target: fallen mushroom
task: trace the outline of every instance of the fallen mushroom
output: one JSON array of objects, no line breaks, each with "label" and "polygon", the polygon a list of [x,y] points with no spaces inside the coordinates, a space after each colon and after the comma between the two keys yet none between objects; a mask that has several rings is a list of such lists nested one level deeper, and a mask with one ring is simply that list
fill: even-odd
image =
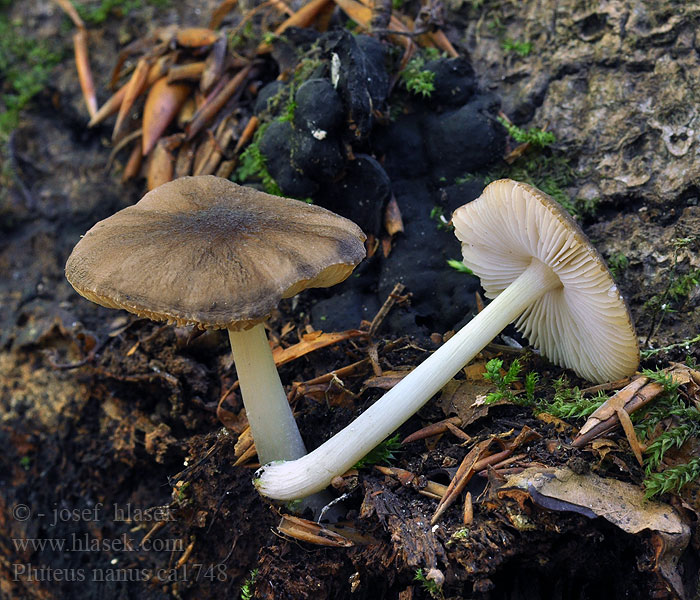
[{"label": "fallen mushroom", "polygon": [[282,298],[290,298],[306,288],[331,286],[345,279],[364,256],[364,234],[354,223],[320,207],[266,194],[214,176],[183,177],[154,189],[135,204],[96,224],[76,245],[66,264],[66,277],[80,295],[103,306],[123,309],[150,319],[228,331],[246,412],[261,463],[282,459],[296,459],[306,452],[277,371],[262,323]]},{"label": "fallen mushroom", "polygon": [[286,500],[303,497],[325,487],[333,477],[347,470],[417,411],[487,344],[513,321],[532,343],[557,364],[570,367],[581,376],[596,382],[621,378],[635,372],[639,358],[638,342],[628,310],[602,258],[570,216],[550,197],[529,185],[509,180],[501,180],[490,183],[479,198],[457,209],[452,217],[456,234],[462,243],[464,262],[481,280],[487,296],[494,300],[463,328],[351,424],[311,453],[298,460],[267,465],[257,471],[255,484],[261,494],[275,499]]}]

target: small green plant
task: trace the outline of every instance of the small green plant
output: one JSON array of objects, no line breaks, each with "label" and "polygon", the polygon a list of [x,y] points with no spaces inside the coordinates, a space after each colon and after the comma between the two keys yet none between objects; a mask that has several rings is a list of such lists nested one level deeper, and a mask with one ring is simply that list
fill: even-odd
[{"label": "small green plant", "polygon": [[255,588],[255,583],[259,573],[258,568],[251,570],[247,578],[242,585],[240,589],[240,600],[252,600],[254,594]]},{"label": "small green plant", "polygon": [[474,174],[468,173],[464,175],[456,178],[455,177],[455,182],[454,180],[455,185],[460,185],[468,182],[477,180],[478,176]]},{"label": "small green plant", "polygon": [[449,230],[453,229],[448,219],[445,217],[443,208],[437,205],[436,205],[431,209],[430,216],[431,219],[437,222],[437,228],[440,230]]},{"label": "small green plant", "polygon": [[530,372],[526,374],[524,382],[525,396],[526,400],[531,404],[535,403],[535,389],[539,381],[539,375],[535,372]]},{"label": "small green plant", "polygon": [[469,528],[464,527],[455,531],[450,537],[448,544],[451,542],[465,540],[469,538],[470,532]]},{"label": "small green plant", "polygon": [[553,198],[568,212],[574,217],[580,219],[587,215],[596,214],[598,200],[571,199],[565,189],[575,180],[575,173],[571,167],[568,158],[545,148],[544,152],[529,152],[519,158],[510,165],[504,164],[491,170],[483,177],[485,185],[494,180],[504,178],[509,178],[524,182],[538,188]]},{"label": "small green plant", "polygon": [[111,16],[124,16],[137,9],[149,4],[157,8],[164,8],[170,4],[170,0],[102,0],[99,2],[74,2],[76,9],[83,20],[89,24],[99,25],[103,23]]},{"label": "small green plant", "polygon": [[22,458],[21,456],[19,463],[22,468],[27,471],[31,469],[32,458],[29,456],[23,456]]},{"label": "small green plant", "polygon": [[180,505],[188,501],[187,494],[188,496],[188,490],[190,486],[190,482],[185,482],[178,488],[173,497],[176,504]]},{"label": "small green plant", "polygon": [[285,503],[287,510],[291,513],[301,513],[303,510],[303,499],[295,499],[289,501]]},{"label": "small green plant", "polygon": [[699,238],[677,238],[672,241],[674,250],[671,267],[668,272],[668,283],[662,292],[654,295],[644,303],[643,308],[651,314],[651,324],[644,345],[647,346],[662,324],[667,314],[673,313],[682,308],[687,301],[691,293],[700,283],[700,269],[692,269],[685,273],[681,273],[679,268],[681,262],[680,251],[695,242]]},{"label": "small green plant", "polygon": [[507,401],[522,406],[533,406],[535,402],[534,390],[538,380],[538,374],[530,373],[526,376],[525,391],[525,395],[520,394],[516,395],[511,389],[512,385],[520,380],[521,363],[518,359],[514,359],[505,374],[501,373],[503,362],[501,359],[493,358],[485,364],[486,371],[483,376],[485,380],[489,381],[497,386],[497,391],[487,394],[485,402],[489,404],[501,401]]},{"label": "small green plant", "polygon": [[237,28],[233,31],[227,34],[229,48],[234,49],[242,49],[251,41],[259,42],[257,41],[252,21],[247,21],[240,30]]},{"label": "small green plant", "polygon": [[556,142],[556,136],[551,132],[537,128],[523,129],[511,123],[503,117],[498,116],[497,120],[507,131],[510,136],[518,143],[529,143],[530,145],[540,149],[550,146]]},{"label": "small green plant", "polygon": [[266,160],[260,149],[260,141],[268,125],[264,123],[257,131],[252,141],[242,153],[239,160],[239,164],[235,172],[233,173],[232,180],[243,183],[252,179],[256,179],[260,180],[266,192],[272,194],[280,196],[283,195],[279,186],[269,172],[267,168]]},{"label": "small green plant", "polygon": [[488,29],[497,36],[502,37],[506,29],[505,25],[503,24],[498,15],[494,15],[490,21],[487,24]]},{"label": "small green plant", "polygon": [[62,52],[52,48],[46,43],[23,35],[15,23],[11,23],[5,16],[0,15],[0,142],[4,145],[12,132],[18,125],[20,112],[36,94],[40,92],[49,80],[51,72],[62,58]]},{"label": "small green plant", "polygon": [[456,259],[449,259],[445,262],[452,268],[461,273],[472,275],[474,274],[472,270],[468,267],[461,261]]},{"label": "small green plant", "polygon": [[644,481],[646,495],[649,499],[654,496],[669,492],[679,492],[684,486],[693,481],[700,479],[700,456],[691,460],[687,463],[668,468],[661,472],[653,473],[647,476]]},{"label": "small green plant", "polygon": [[589,399],[583,397],[578,387],[571,387],[565,376],[553,381],[555,393],[551,400],[538,399],[535,394],[539,379],[539,374],[532,372],[527,373],[523,381],[524,393],[516,394],[511,389],[514,383],[520,381],[520,372],[522,368],[518,358],[513,361],[505,374],[502,373],[503,363],[502,359],[493,359],[486,364],[486,372],[483,377],[497,386],[498,390],[487,395],[486,404],[504,400],[522,406],[532,407],[536,412],[545,412],[559,418],[581,418],[589,416],[608,398],[601,393],[596,397]]},{"label": "small green plant", "polygon": [[585,418],[589,416],[603,404],[607,398],[602,392],[592,398],[586,398],[581,394],[580,390],[577,386],[571,387],[566,377],[561,377],[553,381],[555,392],[553,398],[548,401],[544,401],[538,404],[538,410],[563,419],[572,419]]},{"label": "small green plant", "polygon": [[698,426],[693,423],[686,423],[669,429],[663,432],[650,443],[645,450],[645,472],[648,477],[652,475],[660,466],[664,456],[668,450],[675,448],[680,449],[683,444],[698,434]]},{"label": "small green plant", "polygon": [[414,577],[414,581],[418,581],[426,592],[434,599],[439,600],[444,598],[441,586],[439,586],[433,579],[427,579],[422,568],[417,569]]},{"label": "small green plant", "polygon": [[524,57],[528,56],[531,52],[533,47],[532,43],[528,41],[522,41],[509,38],[505,37],[501,42],[501,46],[505,51],[510,52],[514,52],[520,56]]},{"label": "small green plant", "polygon": [[448,57],[447,53],[442,52],[434,47],[428,47],[422,49],[422,53],[426,61],[431,61],[439,59],[441,57]]},{"label": "small green plant", "polygon": [[271,45],[280,38],[279,37],[279,36],[273,32],[269,31],[263,34],[262,40],[263,44],[267,45]]},{"label": "small green plant", "polygon": [[[700,334],[692,338],[688,338],[679,342],[657,348],[648,348],[640,351],[642,359],[646,359],[662,352],[666,352],[678,348],[685,348],[686,351],[690,351],[692,344],[700,344]],[[692,369],[695,366],[688,364]]]},{"label": "small green plant", "polygon": [[425,98],[430,97],[435,88],[434,86],[435,72],[423,68],[425,64],[425,58],[419,55],[412,59],[401,73],[401,78],[407,90],[415,95],[419,95]]},{"label": "small green plant", "polygon": [[362,469],[377,464],[383,463],[388,464],[395,459],[394,452],[398,450],[401,446],[399,435],[395,435],[383,441],[352,467],[356,469]]},{"label": "small green plant", "polygon": [[614,278],[614,279],[618,280],[622,273],[625,271],[629,264],[629,261],[625,254],[621,252],[616,252],[607,259],[607,263],[610,271]]},{"label": "small green plant", "polygon": [[[643,374],[651,380],[663,386],[663,391],[650,406],[631,416],[637,435],[642,441],[646,441],[649,435],[656,435],[646,445],[643,464],[645,472],[644,484],[646,496],[651,497],[668,492],[678,492],[687,484],[700,478],[700,459],[694,458],[685,463],[664,466],[666,454],[674,449],[679,449],[687,442],[700,435],[700,410],[693,405],[689,405],[679,393],[679,385],[665,370],[652,370],[644,369]],[[663,429],[660,434],[655,434],[659,429]]]}]

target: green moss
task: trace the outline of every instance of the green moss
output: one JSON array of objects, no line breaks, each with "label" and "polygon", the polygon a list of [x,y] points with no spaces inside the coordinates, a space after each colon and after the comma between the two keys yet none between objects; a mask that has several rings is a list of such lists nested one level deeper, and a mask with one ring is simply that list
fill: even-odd
[{"label": "green moss", "polygon": [[239,164],[232,176],[232,180],[241,183],[245,183],[251,181],[260,181],[265,191],[271,194],[282,196],[282,192],[279,186],[269,172],[267,168],[266,160],[260,149],[260,141],[269,124],[263,124],[258,128],[252,142],[248,146],[242,153],[239,159]]},{"label": "green moss", "polygon": [[444,214],[444,210],[441,206],[435,205],[431,210],[429,215],[432,220],[436,221],[438,230],[452,230],[453,228],[449,221]]},{"label": "green moss", "polygon": [[577,199],[572,201],[565,189],[572,184],[575,178],[575,174],[567,157],[550,149],[542,151],[528,152],[509,165],[503,164],[490,170],[484,177],[485,184],[505,177],[533,185],[552,197],[575,218],[580,219],[588,215],[594,214],[597,208],[596,202]]},{"label": "green moss", "polygon": [[228,33],[228,45],[230,49],[235,49],[242,50],[250,44],[257,45],[260,40],[256,34],[252,21],[247,21],[239,31]]},{"label": "green moss", "polygon": [[513,52],[517,54],[522,57],[526,57],[531,53],[533,46],[531,42],[527,42],[513,39],[506,37],[501,41],[501,46],[505,51],[509,52]]},{"label": "green moss", "polygon": [[0,141],[3,146],[12,131],[17,127],[21,110],[27,106],[31,99],[43,89],[49,80],[52,70],[62,60],[63,53],[57,48],[48,43],[27,37],[16,22],[10,22],[6,16],[0,14]]},{"label": "green moss", "polygon": [[504,362],[500,359],[492,359],[486,365],[486,372],[483,377],[497,386],[498,390],[487,395],[486,404],[502,401],[507,401],[522,406],[531,407],[536,413],[545,412],[559,418],[583,418],[589,416],[607,399],[602,393],[593,398],[584,398],[577,386],[571,387],[565,376],[553,381],[554,394],[551,399],[537,398],[535,393],[540,379],[539,374],[535,372],[526,373],[523,383],[523,393],[515,394],[513,390],[514,383],[520,382],[521,362],[517,359],[513,360],[504,375],[502,371]]},{"label": "green moss", "polygon": [[523,406],[535,406],[535,387],[538,381],[539,377],[536,373],[528,373],[525,382],[525,395],[516,395],[512,390],[513,384],[520,381],[520,372],[522,368],[520,361],[517,359],[513,360],[505,374],[501,372],[503,368],[503,360],[494,358],[486,363],[486,371],[483,375],[484,379],[496,385],[497,391],[487,395],[485,402],[489,404],[501,401],[506,401]]},{"label": "green moss", "polygon": [[104,23],[108,18],[113,16],[120,17],[124,16],[147,5],[153,6],[157,8],[163,8],[168,6],[172,0],[101,0],[98,2],[73,2],[78,13],[87,24],[98,25]]},{"label": "green moss", "polygon": [[496,120],[504,126],[510,136],[518,143],[528,143],[533,146],[541,149],[550,146],[556,142],[556,136],[551,132],[545,131],[538,128],[532,128],[525,130],[511,123],[499,115]]},{"label": "green moss", "polygon": [[580,390],[577,386],[571,387],[566,377],[561,377],[553,381],[555,393],[553,399],[539,402],[537,408],[539,412],[545,412],[561,419],[574,419],[587,418],[604,403],[607,397],[601,393],[592,398],[587,398],[583,396]]},{"label": "green moss", "polygon": [[700,411],[696,406],[689,404],[679,392],[679,386],[665,370],[646,370],[642,373],[651,380],[664,386],[662,393],[654,399],[654,402],[641,411],[633,414],[632,418],[637,436],[647,445],[644,451],[645,488],[647,497],[651,497],[668,492],[679,492],[685,485],[700,478],[700,459],[694,458],[685,463],[673,464],[666,464],[667,454],[673,450],[678,450],[687,442],[700,436]]},{"label": "green moss", "polygon": [[423,68],[427,59],[422,55],[416,55],[407,65],[401,73],[401,78],[405,87],[410,93],[424,97],[430,97],[435,88],[434,86],[435,72]]},{"label": "green moss", "polygon": [[354,465],[353,468],[358,469],[369,467],[375,464],[386,463],[390,463],[390,461],[395,459],[394,452],[398,450],[401,446],[401,444],[398,433],[382,442]]},{"label": "green moss", "polygon": [[607,262],[609,268],[614,278],[618,280],[622,273],[625,271],[629,264],[629,261],[625,254],[620,252],[617,252],[608,257]]},{"label": "green moss", "polygon": [[661,472],[653,473],[646,477],[644,482],[646,494],[648,498],[668,492],[678,492],[687,484],[700,479],[700,456],[691,460],[687,463],[677,465],[666,469]]},{"label": "green moss", "polygon": [[474,275],[473,271],[465,265],[462,261],[455,259],[449,259],[445,262],[452,268],[461,273],[469,274],[470,275]]},{"label": "green moss", "polygon": [[659,329],[667,314],[682,310],[689,299],[691,294],[700,283],[700,269],[691,269],[684,273],[681,257],[681,250],[699,242],[700,237],[692,238],[676,238],[672,240],[673,248],[673,257],[671,265],[667,273],[667,284],[661,293],[651,296],[642,307],[650,315],[651,325],[644,344],[646,346]]},{"label": "green moss", "polygon": [[438,600],[443,599],[444,595],[440,586],[432,579],[427,579],[423,572],[423,569],[418,568],[415,573],[414,580],[420,583],[422,587],[433,599]]},{"label": "green moss", "polygon": [[259,569],[254,569],[250,571],[248,578],[244,582],[240,589],[240,600],[250,600],[254,597],[255,587],[255,583],[257,579],[259,573]]},{"label": "green moss", "polygon": [[[662,392],[645,408],[630,415],[637,435],[646,447],[643,454],[645,496],[650,497],[669,492],[678,492],[687,484],[700,479],[700,458],[692,458],[685,463],[673,464],[674,458],[668,459],[669,453],[700,437],[700,410],[679,393],[679,384],[665,371],[644,369],[643,374],[651,380],[664,386]],[[507,401],[532,408],[536,412],[544,412],[563,419],[586,419],[609,398],[602,392],[591,398],[584,397],[578,387],[571,387],[567,379],[562,377],[554,381],[554,396],[549,400],[535,398],[535,389],[538,383],[538,374],[530,372],[524,379],[524,393],[514,394],[513,385],[520,381],[521,364],[518,359],[513,360],[507,371],[503,372],[503,360],[493,359],[486,364],[485,379],[495,384],[498,389],[487,396],[486,402]]]}]

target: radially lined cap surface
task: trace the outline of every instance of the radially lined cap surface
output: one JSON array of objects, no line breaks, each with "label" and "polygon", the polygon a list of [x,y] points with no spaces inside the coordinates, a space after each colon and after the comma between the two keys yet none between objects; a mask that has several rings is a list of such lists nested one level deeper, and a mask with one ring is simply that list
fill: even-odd
[{"label": "radially lined cap surface", "polygon": [[74,288],[87,299],[107,307],[125,309],[140,316],[209,328],[246,329],[265,319],[282,298],[290,297],[307,288],[331,286],[345,279],[365,255],[364,234],[353,222],[320,207],[271,195],[213,176],[182,177],[162,185],[148,193],[136,204],[122,210],[92,227],[75,247],[66,264],[66,277]]},{"label": "radially lined cap surface", "polygon": [[571,368],[584,378],[597,382],[619,379],[635,372],[639,361],[638,341],[628,309],[604,261],[575,222],[555,200],[532,186],[506,179],[493,182],[487,186],[480,197],[456,210],[452,219],[457,237],[461,241],[464,262],[480,279],[487,296],[493,299],[524,271],[534,257],[546,264],[559,276],[562,286],[544,294],[516,320],[515,326],[521,332],[555,364]]}]

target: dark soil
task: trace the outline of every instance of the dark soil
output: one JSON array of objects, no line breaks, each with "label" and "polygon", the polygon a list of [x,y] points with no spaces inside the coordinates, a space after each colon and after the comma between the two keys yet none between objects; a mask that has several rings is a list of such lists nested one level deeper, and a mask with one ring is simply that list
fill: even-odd
[{"label": "dark soil", "polygon": [[[346,524],[361,539],[351,548],[320,546],[281,535],[276,528],[285,509],[260,498],[251,484],[254,462],[233,468],[236,439],[246,426],[239,395],[227,392],[237,379],[224,334],[169,327],[97,306],[76,295],[62,271],[72,247],[91,225],[140,199],[144,181],[120,184],[121,155],[109,171],[111,124],[89,130],[72,57],[70,28],[59,9],[47,0],[11,3],[3,10],[25,35],[64,46],[65,57],[25,111],[3,150],[0,201],[0,561],[0,598],[244,598],[244,582],[257,570],[250,593],[259,598],[429,598],[428,588],[415,580],[417,570],[442,572],[444,598],[539,599],[698,598],[698,483],[666,501],[684,509],[693,537],[677,568],[684,589],[672,589],[659,566],[658,541],[651,529],[629,535],[604,519],[542,508],[532,501],[496,494],[503,478],[492,472],[476,475],[467,487],[475,501],[473,523],[465,529],[460,500],[433,527],[429,523],[438,502],[369,467],[344,480]],[[412,97],[397,83],[392,93],[401,114],[393,120],[382,118],[372,108],[388,108],[392,58],[377,39],[338,32],[320,37],[328,62],[334,52],[350,65],[334,89],[327,61],[297,91],[294,121],[269,126],[261,147],[283,192],[313,200],[356,221],[378,240],[386,238],[385,209],[393,197],[400,210],[405,231],[394,236],[387,256],[381,248],[343,284],[283,301],[268,323],[272,342],[287,348],[312,329],[329,332],[366,327],[399,282],[405,295],[382,322],[373,339],[354,338],[311,353],[279,368],[283,383],[304,382],[363,359],[375,351],[384,374],[414,366],[475,313],[478,280],[446,266],[447,259],[460,257],[459,242],[435,219],[479,195],[488,172],[506,168],[500,158],[515,145],[495,119],[499,107],[520,126],[546,127],[559,142],[545,153],[551,170],[563,155],[573,175],[561,185],[569,197],[596,208],[579,214],[584,230],[607,259],[624,254],[628,263],[615,272],[646,350],[674,346],[644,358],[642,367],[668,366],[672,361],[700,360],[700,344],[682,344],[700,332],[700,287],[691,284],[683,295],[668,296],[669,286],[700,267],[698,116],[697,10],[680,3],[643,3],[633,12],[621,1],[596,11],[576,2],[515,3],[452,1],[446,31],[464,59],[427,63],[436,73],[437,94],[429,99]],[[526,425],[540,437],[522,448],[521,464],[567,465],[640,485],[644,476],[621,434],[611,434],[609,453],[571,447],[574,430],[537,420],[529,409],[500,404],[461,429],[479,442],[493,435],[514,436]],[[308,450],[318,447],[385,392],[371,385],[372,368],[366,363],[341,381],[297,395],[294,408]],[[183,2],[158,12],[149,5],[90,27],[91,62],[101,100],[118,49],[157,25],[203,26],[217,2]],[[392,465],[445,485],[470,448],[448,434],[402,447]],[[566,374],[572,385],[590,385],[530,351],[521,355],[526,370],[538,371],[542,395],[552,394],[552,381]],[[402,437],[451,415],[449,404],[433,400],[399,429]],[[533,54],[524,57],[504,49],[506,39],[529,39]],[[481,358],[512,359],[515,354],[491,348]],[[277,71],[272,61],[262,71],[268,85]],[[329,133],[322,141],[313,135],[318,128]]]}]

